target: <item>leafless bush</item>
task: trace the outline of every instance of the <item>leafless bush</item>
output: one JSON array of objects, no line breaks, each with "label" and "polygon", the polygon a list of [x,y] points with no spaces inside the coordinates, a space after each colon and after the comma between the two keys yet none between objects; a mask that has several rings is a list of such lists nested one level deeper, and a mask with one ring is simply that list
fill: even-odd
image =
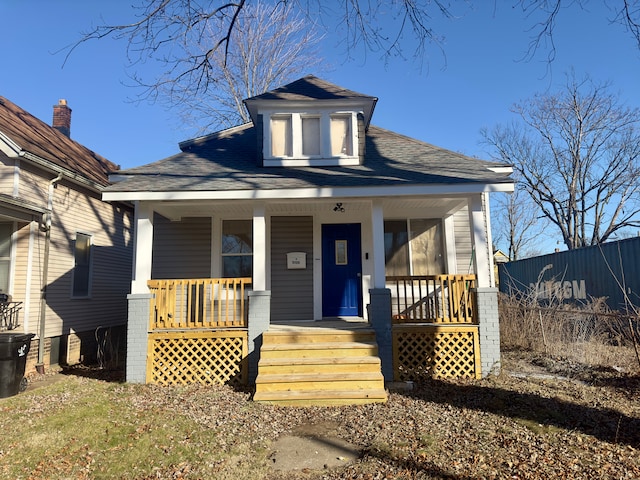
[{"label": "leafless bush", "polygon": [[538,303],[533,294],[507,295],[501,294],[499,303],[501,344],[503,349],[508,350],[521,349],[569,359],[593,365],[615,365],[617,360],[615,350],[628,352],[637,347],[638,321],[630,322],[629,316],[610,311],[607,307],[603,299],[593,299],[581,306],[564,304],[558,299],[547,299],[544,305]]}]

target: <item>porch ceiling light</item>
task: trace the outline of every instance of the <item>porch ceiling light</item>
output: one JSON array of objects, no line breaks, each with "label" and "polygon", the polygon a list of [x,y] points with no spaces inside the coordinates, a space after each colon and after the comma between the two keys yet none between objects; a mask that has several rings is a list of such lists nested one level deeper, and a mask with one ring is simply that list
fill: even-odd
[{"label": "porch ceiling light", "polygon": [[346,211],[345,210],[342,203],[336,203],[335,207],[333,209],[334,212],[338,212],[342,213]]}]

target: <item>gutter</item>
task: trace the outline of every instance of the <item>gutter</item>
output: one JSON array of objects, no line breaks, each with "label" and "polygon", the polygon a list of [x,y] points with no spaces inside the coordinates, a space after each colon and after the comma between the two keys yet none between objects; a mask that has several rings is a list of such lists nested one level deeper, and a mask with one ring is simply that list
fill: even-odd
[{"label": "gutter", "polygon": [[51,180],[48,185],[48,194],[47,211],[44,215],[44,221],[40,228],[45,229],[45,245],[43,267],[40,312],[39,332],[38,357],[36,369],[40,374],[44,373],[44,360],[46,320],[47,294],[48,280],[49,258],[51,235],[51,229],[53,209],[53,198],[55,185],[63,179],[63,174],[59,172],[58,176]]},{"label": "gutter", "polygon": [[19,156],[52,172],[60,175],[64,175],[65,178],[76,183],[89,188],[99,193],[106,187],[98,183],[76,173],[66,168],[57,165],[27,151],[21,150]]}]

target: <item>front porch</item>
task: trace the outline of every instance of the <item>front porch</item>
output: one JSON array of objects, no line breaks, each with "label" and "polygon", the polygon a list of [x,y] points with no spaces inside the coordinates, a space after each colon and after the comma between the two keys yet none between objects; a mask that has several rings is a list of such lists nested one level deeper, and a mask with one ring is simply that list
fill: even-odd
[{"label": "front porch", "polygon": [[[427,376],[446,378],[480,378],[482,367],[476,280],[474,275],[433,275],[435,276],[387,277],[388,288],[375,292],[366,317],[335,318],[316,321],[279,321],[270,317],[268,292],[252,292],[252,278],[216,279],[181,279],[148,281],[151,294],[146,298],[148,320],[146,333],[144,382],[161,384],[220,383],[256,384],[256,400],[273,401],[276,396],[303,399],[309,395],[305,390],[326,390],[338,398],[337,390],[360,392],[372,401],[383,401],[384,381],[414,381]],[[334,341],[353,351],[339,356],[334,352],[341,350]],[[298,344],[294,350],[286,343]],[[356,361],[340,360],[352,356]],[[348,402],[356,402],[352,395]],[[326,400],[321,403],[336,403]]]}]

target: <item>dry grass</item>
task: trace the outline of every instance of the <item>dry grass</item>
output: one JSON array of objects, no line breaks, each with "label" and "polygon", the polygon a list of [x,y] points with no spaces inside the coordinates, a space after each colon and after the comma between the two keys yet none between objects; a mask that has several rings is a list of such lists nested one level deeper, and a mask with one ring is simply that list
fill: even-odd
[{"label": "dry grass", "polygon": [[500,301],[500,325],[501,345],[503,350],[522,350],[540,353],[554,357],[560,357],[591,366],[607,366],[620,368],[626,371],[640,371],[640,359],[636,356],[638,335],[634,330],[638,329],[637,321],[630,323],[626,317],[618,316],[606,310],[601,302],[593,302],[582,307],[570,306],[554,303],[544,307],[525,299],[501,296]]}]

